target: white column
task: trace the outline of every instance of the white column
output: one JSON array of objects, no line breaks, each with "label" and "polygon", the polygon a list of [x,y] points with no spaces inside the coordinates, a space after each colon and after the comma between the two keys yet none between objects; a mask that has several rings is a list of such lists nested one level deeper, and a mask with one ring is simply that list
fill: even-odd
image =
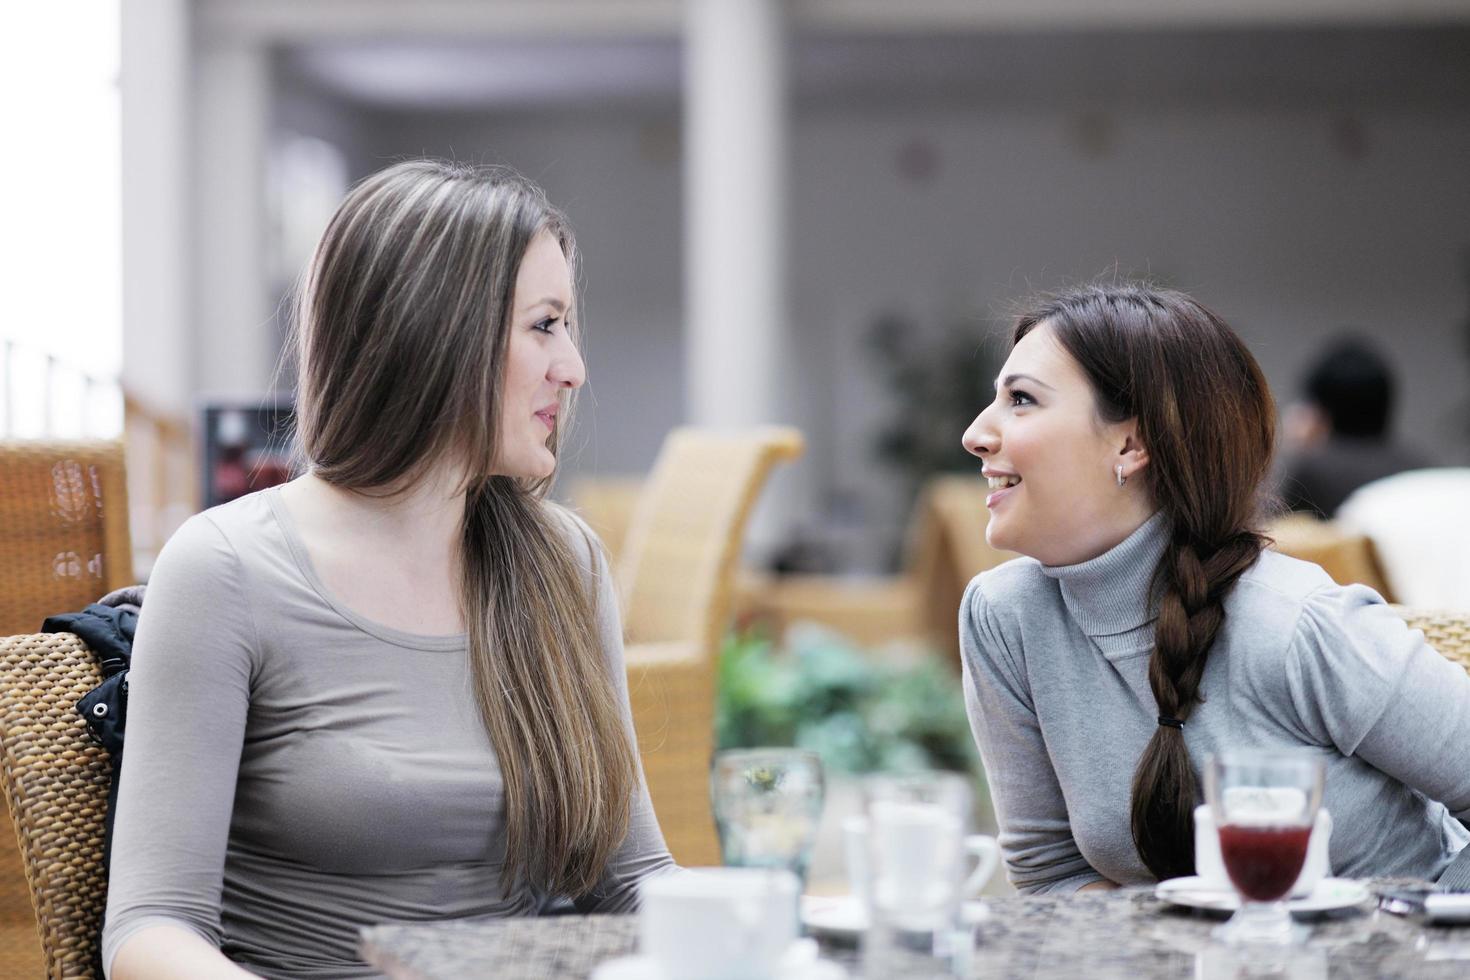
[{"label": "white column", "polygon": [[255,395],[265,390],[271,378],[275,345],[274,297],[269,296],[265,265],[266,211],[265,181],[270,85],[268,54],[264,45],[255,39],[209,36],[198,42],[195,166],[196,183],[193,189],[196,289],[192,312],[197,343],[195,354],[196,392]]},{"label": "white column", "polygon": [[[786,209],[788,170],[787,20],[784,0],[686,0],[684,69],[685,345],[687,418],[694,425],[733,427],[792,421],[789,378]],[[749,532],[752,552],[765,554],[785,536],[801,509],[792,474],[777,475],[777,486],[766,493]]]},{"label": "white column", "polygon": [[191,93],[189,0],[129,0],[121,5],[121,59],[120,64],[123,270],[123,385],[163,410],[183,412],[189,402],[193,373],[189,302],[191,288],[188,207]]},{"label": "white column", "polygon": [[[120,5],[120,62],[122,250],[122,388],[153,412],[186,420],[195,384],[195,333],[191,304],[195,286],[191,219],[193,109],[192,0],[127,0]],[[192,510],[174,487],[189,484],[188,460],[168,453],[156,427],[134,416],[126,426],[130,523],[136,569],[150,567],[158,545]]]},{"label": "white column", "polygon": [[785,19],[782,0],[688,0],[685,43],[686,401],[690,422],[703,425],[741,425],[779,421],[783,414],[778,373],[786,328],[786,237],[784,223],[787,174],[786,145],[787,100]]}]

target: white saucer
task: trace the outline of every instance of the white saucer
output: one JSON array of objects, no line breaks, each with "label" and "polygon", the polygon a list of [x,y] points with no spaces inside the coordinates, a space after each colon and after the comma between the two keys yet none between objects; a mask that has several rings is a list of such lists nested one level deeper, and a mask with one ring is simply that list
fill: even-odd
[{"label": "white saucer", "polygon": [[[832,938],[856,939],[868,928],[866,913],[859,899],[853,895],[831,896],[802,895],[800,902],[801,920],[811,934]],[[961,921],[968,925],[976,925],[989,919],[990,911],[982,901],[968,901],[961,905]]]},{"label": "white saucer", "polygon": [[[1165,880],[1156,886],[1154,894],[1158,898],[1176,905],[1213,911],[1232,912],[1239,908],[1240,898],[1232,887],[1221,888],[1207,883],[1200,877],[1191,876]],[[1366,902],[1371,895],[1364,881],[1329,877],[1321,880],[1309,895],[1288,900],[1288,909],[1295,914],[1314,914],[1350,908]]]}]

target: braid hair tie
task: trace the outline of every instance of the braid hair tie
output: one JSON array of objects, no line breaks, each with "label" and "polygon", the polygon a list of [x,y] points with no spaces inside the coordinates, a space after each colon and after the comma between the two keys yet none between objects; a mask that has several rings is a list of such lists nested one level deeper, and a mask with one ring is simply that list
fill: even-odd
[{"label": "braid hair tie", "polygon": [[1184,728],[1184,721],[1180,719],[1172,717],[1160,715],[1157,719],[1159,725],[1173,728],[1181,730]]}]

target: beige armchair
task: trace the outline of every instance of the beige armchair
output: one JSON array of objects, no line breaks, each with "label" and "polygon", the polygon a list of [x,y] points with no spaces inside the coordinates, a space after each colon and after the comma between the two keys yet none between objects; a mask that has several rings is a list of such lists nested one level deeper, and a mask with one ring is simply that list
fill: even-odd
[{"label": "beige armchair", "polygon": [[636,505],[617,569],[623,596],[628,680],[638,745],[652,801],[673,858],[683,865],[719,864],[720,858],[709,801],[709,766],[714,747],[715,682],[719,654],[732,612],[735,575],[747,519],[773,466],[799,456],[805,444],[794,428],[765,428],[726,433],[685,427],[669,434]]}]

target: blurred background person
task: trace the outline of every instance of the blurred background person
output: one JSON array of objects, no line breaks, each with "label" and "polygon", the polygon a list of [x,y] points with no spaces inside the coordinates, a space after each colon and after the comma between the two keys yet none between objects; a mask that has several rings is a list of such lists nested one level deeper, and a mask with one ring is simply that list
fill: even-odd
[{"label": "blurred background person", "polygon": [[1391,427],[1397,387],[1392,368],[1377,346],[1362,337],[1342,337],[1331,343],[1309,369],[1303,381],[1301,400],[1288,407],[1283,424],[1283,448],[1286,453],[1281,480],[1282,500],[1290,511],[1311,512],[1324,519],[1333,517],[1344,500],[1363,484],[1400,472],[1430,465],[1426,455],[1393,439]]}]

